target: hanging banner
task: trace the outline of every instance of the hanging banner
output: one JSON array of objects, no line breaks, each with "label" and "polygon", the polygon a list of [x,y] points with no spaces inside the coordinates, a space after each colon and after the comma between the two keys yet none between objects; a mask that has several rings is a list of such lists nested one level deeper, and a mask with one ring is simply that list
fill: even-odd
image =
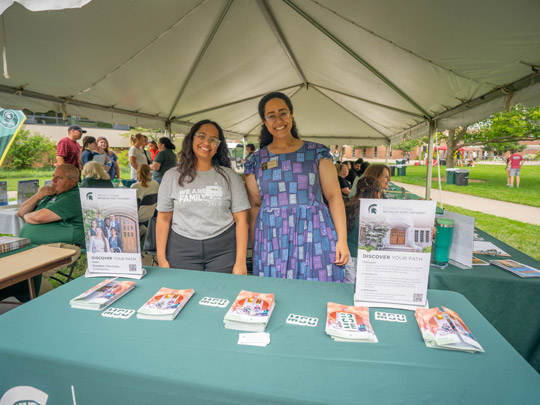
[{"label": "hanging banner", "polygon": [[80,195],[84,224],[87,255],[88,266],[85,277],[108,277],[115,276],[140,279],[146,273],[142,265],[139,235],[139,229],[136,190],[132,189],[96,188],[80,188]]},{"label": "hanging banner", "polygon": [[26,119],[26,117],[22,111],[16,110],[9,110],[0,108],[0,168],[16,136]]},{"label": "hanging banner", "polygon": [[356,306],[386,307],[408,309],[427,306],[427,287],[429,275],[432,239],[436,206],[436,201],[369,199],[361,199],[359,213],[359,230],[357,274],[354,300]]}]

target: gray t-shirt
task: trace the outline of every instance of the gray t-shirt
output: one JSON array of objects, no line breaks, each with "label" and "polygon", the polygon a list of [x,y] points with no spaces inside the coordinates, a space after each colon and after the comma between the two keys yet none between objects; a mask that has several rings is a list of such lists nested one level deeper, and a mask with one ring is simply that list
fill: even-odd
[{"label": "gray t-shirt", "polygon": [[179,187],[178,182],[179,174],[176,168],[169,169],[163,177],[159,190],[157,210],[163,212],[173,212],[171,228],[178,234],[184,237],[196,240],[205,240],[219,235],[227,230],[235,222],[232,213],[246,210],[250,208],[246,190],[239,175],[229,168],[222,167],[229,179],[229,188],[222,175],[213,168],[206,172],[197,171],[195,179],[190,183],[184,182],[184,187]]}]

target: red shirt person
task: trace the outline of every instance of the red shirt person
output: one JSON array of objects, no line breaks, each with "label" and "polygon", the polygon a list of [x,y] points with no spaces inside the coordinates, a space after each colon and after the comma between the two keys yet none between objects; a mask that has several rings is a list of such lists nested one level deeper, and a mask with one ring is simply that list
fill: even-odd
[{"label": "red shirt person", "polygon": [[77,125],[73,125],[68,128],[68,136],[60,140],[57,145],[57,152],[56,154],[57,166],[64,164],[70,164],[76,167],[80,170],[82,169],[80,161],[80,157],[81,149],[77,142],[82,136],[82,134],[88,132]]},{"label": "red shirt person", "polygon": [[523,158],[520,154],[515,152],[516,151],[512,151],[513,153],[511,154],[509,158],[510,166],[510,173],[509,171],[510,179],[510,187],[513,187],[514,179],[515,176],[516,178],[516,187],[519,187],[520,181],[520,169],[523,163]]}]

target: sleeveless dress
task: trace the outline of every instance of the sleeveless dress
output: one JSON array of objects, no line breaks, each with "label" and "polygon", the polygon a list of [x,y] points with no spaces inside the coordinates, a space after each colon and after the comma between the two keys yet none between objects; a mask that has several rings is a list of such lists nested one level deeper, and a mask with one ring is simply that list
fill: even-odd
[{"label": "sleeveless dress", "polygon": [[321,144],[306,141],[299,150],[284,154],[272,154],[265,147],[253,154],[245,164],[245,175],[254,174],[258,185],[262,203],[256,219],[253,252],[253,275],[268,277],[339,282],[343,282],[343,268],[334,264],[337,235],[330,213],[322,198],[318,164],[321,158],[332,159],[329,149]]}]

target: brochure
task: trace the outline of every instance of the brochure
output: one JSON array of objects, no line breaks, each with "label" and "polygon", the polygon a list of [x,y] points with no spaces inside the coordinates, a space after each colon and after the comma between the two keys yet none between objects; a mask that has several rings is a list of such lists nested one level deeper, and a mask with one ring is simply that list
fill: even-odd
[{"label": "brochure", "polygon": [[70,301],[71,307],[76,308],[94,310],[102,310],[133,289],[135,284],[135,281],[120,281],[115,278],[111,279],[107,279],[76,297]]},{"label": "brochure", "polygon": [[173,320],[178,314],[189,300],[194,294],[194,289],[189,289],[185,290],[173,289],[163,287],[146,302],[137,312],[137,318],[142,319],[167,320]]},{"label": "brochure", "polygon": [[238,295],[226,314],[224,318],[225,328],[245,331],[262,332],[264,331],[270,318],[275,305],[274,294],[266,294],[253,292],[242,290]]},{"label": "brochure", "polygon": [[24,180],[18,181],[17,203],[20,204],[27,200],[39,191],[39,182],[38,178],[33,180]]},{"label": "brochure", "polygon": [[351,306],[343,305],[331,302],[327,303],[327,315],[325,332],[332,337],[335,341],[350,342],[370,342],[374,343],[378,342],[376,336],[370,323],[369,314],[369,308],[364,306]]},{"label": "brochure", "polygon": [[473,266],[489,266],[490,264],[490,263],[478,258],[474,256],[473,257]]},{"label": "brochure", "polygon": [[520,277],[525,278],[540,277],[540,270],[515,261],[508,259],[503,259],[499,260],[490,260],[489,262],[494,265],[509,271],[519,276]]},{"label": "brochure", "polygon": [[418,307],[427,307],[427,287],[429,275],[432,239],[435,218],[436,202],[421,200],[405,200],[361,199],[359,210],[359,229],[357,273],[354,301],[356,306],[386,307],[413,310]]},{"label": "brochure", "polygon": [[137,205],[136,190],[132,189],[97,188],[80,188],[80,194],[84,224],[88,265],[85,277],[100,277],[115,276],[138,279],[142,278],[147,273],[142,266]]},{"label": "brochure", "polygon": [[21,248],[30,244],[30,239],[25,238],[2,236],[0,239],[0,254]]},{"label": "brochure", "polygon": [[510,255],[492,243],[491,242],[475,240],[473,248],[473,253],[476,254],[496,256],[510,257]]},{"label": "brochure", "polygon": [[475,338],[457,313],[447,308],[442,307],[443,311],[438,308],[433,308],[429,309],[419,308],[415,311],[415,316],[417,321],[423,338],[427,347],[470,352],[484,352],[483,348]]},{"label": "brochure", "polygon": [[452,238],[452,242],[449,255],[450,263],[455,265],[459,264],[461,268],[471,268],[473,264],[472,255],[473,257],[473,248],[474,234],[475,218],[470,216],[445,211],[443,217],[454,221]]}]

